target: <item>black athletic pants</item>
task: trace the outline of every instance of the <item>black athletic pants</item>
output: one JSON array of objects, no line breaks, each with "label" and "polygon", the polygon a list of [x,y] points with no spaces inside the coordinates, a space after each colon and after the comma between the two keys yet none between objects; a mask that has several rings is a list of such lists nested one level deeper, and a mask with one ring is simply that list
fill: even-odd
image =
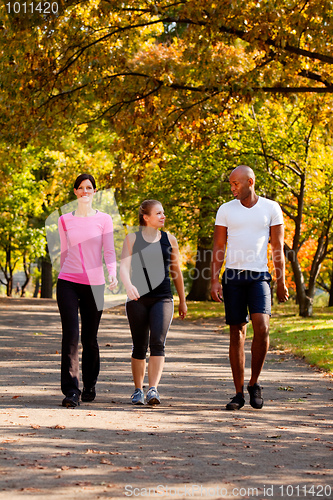
[{"label": "black athletic pants", "polygon": [[99,348],[97,340],[97,334],[102,312],[97,309],[94,295],[104,296],[104,285],[91,286],[58,279],[57,286],[57,300],[62,323],[62,330],[63,334],[62,341],[61,366],[61,390],[65,396],[72,392],[81,393],[79,386],[79,320],[78,313],[80,309],[81,323],[82,363],[82,374],[83,386],[88,389],[94,387],[97,381],[100,367],[100,363]]}]

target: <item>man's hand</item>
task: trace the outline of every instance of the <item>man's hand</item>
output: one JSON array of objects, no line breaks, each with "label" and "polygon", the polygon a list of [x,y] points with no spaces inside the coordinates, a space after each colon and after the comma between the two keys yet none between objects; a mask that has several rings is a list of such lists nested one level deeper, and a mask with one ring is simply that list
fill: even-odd
[{"label": "man's hand", "polygon": [[218,282],[212,282],[211,289],[211,296],[214,301],[218,302],[222,302],[223,296],[222,287],[220,283]]},{"label": "man's hand", "polygon": [[285,284],[286,283],[278,283],[277,286],[277,296],[280,303],[285,302],[287,301],[289,297],[289,293],[288,289]]}]

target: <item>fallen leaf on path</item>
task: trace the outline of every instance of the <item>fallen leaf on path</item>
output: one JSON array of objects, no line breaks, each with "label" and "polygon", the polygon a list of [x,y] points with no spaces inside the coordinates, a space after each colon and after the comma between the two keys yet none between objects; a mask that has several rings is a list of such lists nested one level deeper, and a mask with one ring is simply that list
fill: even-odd
[{"label": "fallen leaf on path", "polygon": [[100,463],[102,464],[113,465],[113,463],[109,460],[105,458],[101,458]]},{"label": "fallen leaf on path", "polygon": [[20,491],[36,492],[41,492],[41,490],[37,488],[29,487],[25,487],[27,488],[21,488]]}]

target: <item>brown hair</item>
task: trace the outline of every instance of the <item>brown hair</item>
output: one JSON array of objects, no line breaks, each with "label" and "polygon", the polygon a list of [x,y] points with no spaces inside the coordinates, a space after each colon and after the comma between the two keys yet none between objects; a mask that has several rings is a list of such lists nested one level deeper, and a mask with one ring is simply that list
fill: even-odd
[{"label": "brown hair", "polygon": [[89,180],[92,184],[93,188],[96,189],[96,183],[94,178],[92,175],[85,173],[81,174],[76,178],[74,185],[74,189],[78,189],[81,183],[85,180]]},{"label": "brown hair", "polygon": [[150,215],[153,206],[157,204],[161,204],[159,201],[151,199],[147,200],[144,200],[141,204],[139,208],[139,222],[140,226],[146,226],[146,223],[144,219],[144,215]]}]

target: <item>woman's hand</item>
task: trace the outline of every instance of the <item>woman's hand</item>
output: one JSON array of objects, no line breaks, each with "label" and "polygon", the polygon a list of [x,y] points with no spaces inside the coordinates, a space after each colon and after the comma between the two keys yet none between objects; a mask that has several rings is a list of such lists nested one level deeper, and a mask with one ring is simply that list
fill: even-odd
[{"label": "woman's hand", "polygon": [[180,302],[179,305],[178,309],[179,311],[179,315],[183,320],[186,316],[187,312],[187,306],[186,302]]},{"label": "woman's hand", "polygon": [[132,300],[138,300],[140,297],[140,295],[137,289],[134,285],[131,284],[130,286],[126,287],[126,291],[129,299]]},{"label": "woman's hand", "polygon": [[116,288],[118,284],[118,281],[116,277],[112,275],[110,275],[109,278],[110,283],[108,287],[110,291]]}]

